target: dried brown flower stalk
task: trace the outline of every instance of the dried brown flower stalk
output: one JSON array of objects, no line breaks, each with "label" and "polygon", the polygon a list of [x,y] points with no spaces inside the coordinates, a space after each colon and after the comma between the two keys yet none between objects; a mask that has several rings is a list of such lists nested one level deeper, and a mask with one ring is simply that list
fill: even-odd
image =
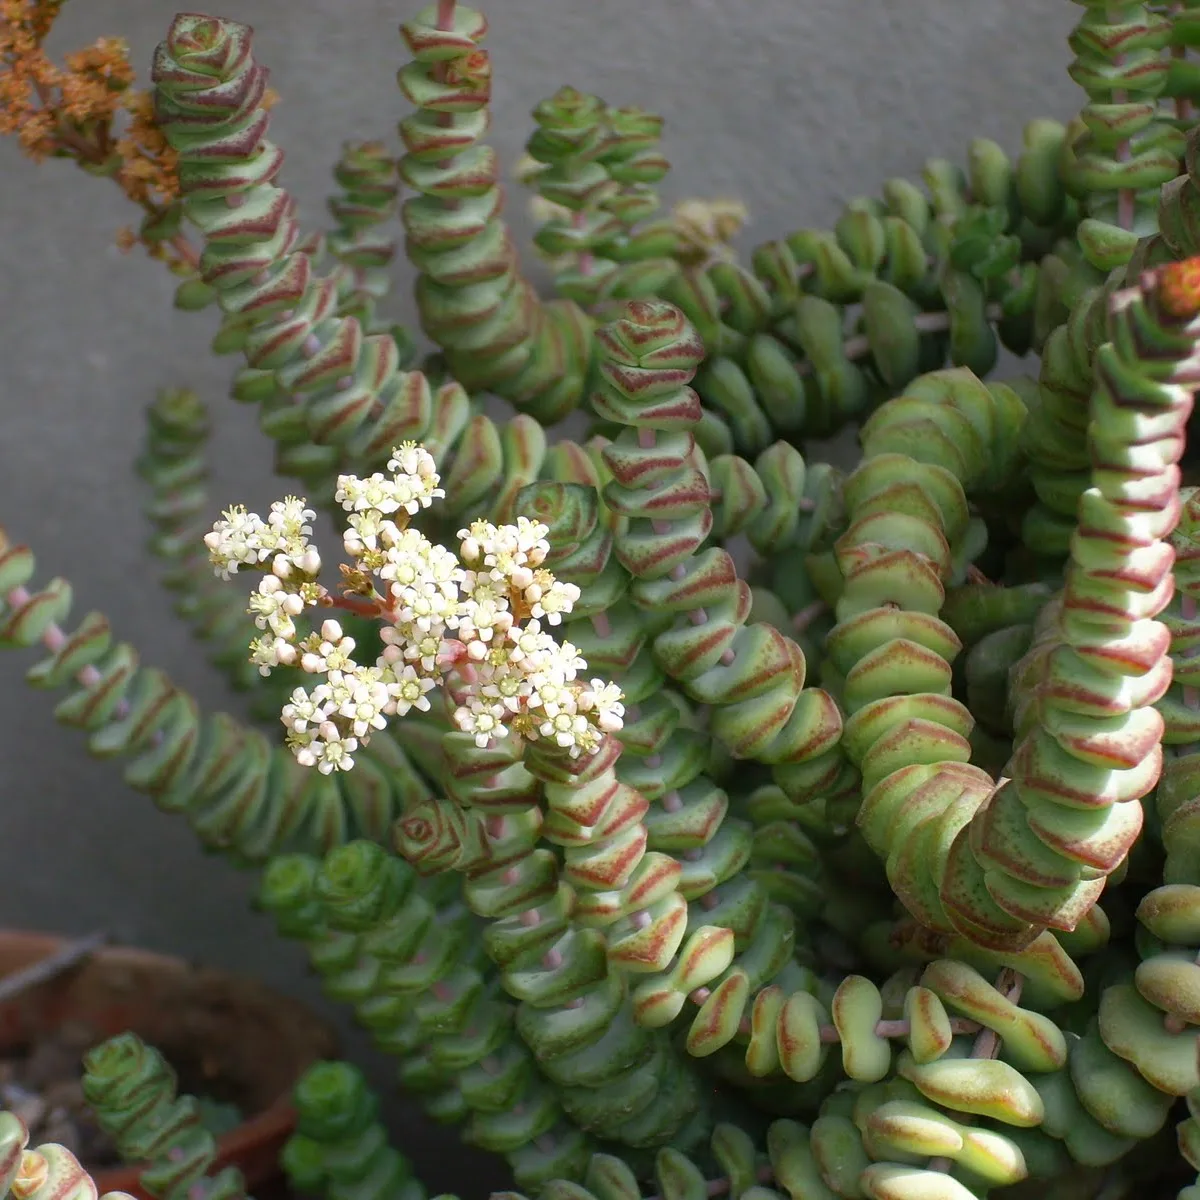
[{"label": "dried brown flower stalk", "polygon": [[179,274],[191,274],[198,261],[197,251],[181,233],[173,232],[173,211],[179,200],[176,156],[155,123],[151,93],[136,87],[126,41],[104,37],[87,47],[65,55],[61,66],[52,61],[43,45],[62,6],[62,0],[0,0],[0,134],[15,136],[25,154],[37,163],[48,158],[69,158],[91,173],[112,178],[127,198],[142,208],[146,216],[138,230],[128,226],[118,233],[117,242],[125,251],[142,244],[149,254]]}]

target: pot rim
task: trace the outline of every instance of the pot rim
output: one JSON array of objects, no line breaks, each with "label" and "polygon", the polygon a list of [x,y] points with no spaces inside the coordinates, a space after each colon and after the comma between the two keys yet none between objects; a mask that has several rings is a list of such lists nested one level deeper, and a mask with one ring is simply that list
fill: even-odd
[{"label": "pot rim", "polygon": [[[259,1111],[246,1117],[234,1128],[216,1138],[215,1165],[235,1163],[254,1147],[283,1142],[294,1128],[297,1114],[288,1091]],[[197,965],[181,957],[136,946],[106,943],[98,947],[81,961],[63,972],[64,977],[91,961],[116,965],[127,964],[174,973],[193,971]],[[31,960],[47,957],[59,950],[72,939],[68,936],[29,930],[0,927],[0,946],[18,947],[28,953]],[[123,1165],[99,1169],[92,1176],[101,1194],[114,1191],[143,1195],[138,1183],[144,1167],[136,1165]],[[329,1052],[337,1053],[337,1039],[333,1028],[301,1003],[264,985],[260,985],[281,1003],[295,1009],[301,1009],[325,1026],[330,1038]],[[238,973],[221,969],[204,967],[215,974],[236,978]]]}]

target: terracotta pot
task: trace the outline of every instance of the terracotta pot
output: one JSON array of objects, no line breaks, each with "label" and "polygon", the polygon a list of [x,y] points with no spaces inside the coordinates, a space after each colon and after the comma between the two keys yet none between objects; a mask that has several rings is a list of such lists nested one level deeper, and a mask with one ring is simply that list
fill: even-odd
[{"label": "terracotta pot", "polygon": [[[295,1081],[314,1061],[337,1056],[337,1039],[330,1026],[304,1006],[250,980],[134,948],[102,947],[83,963],[0,1004],[0,1051],[21,1046],[36,1033],[69,1024],[85,1026],[97,1042],[129,1030],[176,1062],[193,1062],[201,1075],[210,1076],[236,1091],[245,1121],[219,1139],[213,1170],[232,1165],[243,1171],[250,1194],[268,1192],[283,1179],[278,1156],[296,1121],[289,1097]],[[51,935],[0,930],[0,978],[61,950],[65,940]],[[98,1171],[94,1176],[101,1193],[118,1190],[152,1200],[137,1184],[139,1168],[120,1167]]]}]

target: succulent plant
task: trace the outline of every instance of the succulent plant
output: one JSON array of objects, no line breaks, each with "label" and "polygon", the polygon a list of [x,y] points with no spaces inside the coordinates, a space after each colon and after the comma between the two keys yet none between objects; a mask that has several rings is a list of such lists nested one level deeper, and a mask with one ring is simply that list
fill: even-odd
[{"label": "succulent plant", "polygon": [[[660,117],[563,86],[536,107],[523,170],[555,281],[545,297],[527,280],[503,215],[502,165],[487,144],[492,73],[482,13],[442,0],[404,21],[400,141],[348,143],[336,167],[329,234],[302,230],[269,129],[270,92],[246,25],[193,13],[174,18],[141,93],[119,43],[104,42],[56,67],[41,48],[60,0],[0,2],[0,113],[33,157],[62,156],[119,185],[145,215],[131,235],[175,274],[180,309],[217,312],[214,352],[242,356],[231,389],[275,443],[275,470],[300,486],[261,517],[207,496],[208,406],[183,388],[153,400],[139,471],[151,491],[147,513],[178,611],[264,725],[208,713],[91,613],[71,624],[72,586],[60,578],[36,588],[33,552],[0,534],[0,641],[47,652],[26,679],[67,693],[55,713],[162,809],[184,814],[204,843],[261,874],[257,902],[398,1067],[401,1087],[470,1143],[501,1156],[522,1193],[560,1200],[714,1197],[893,1200],[1200,1194],[1200,574],[1200,500],[1189,453],[1200,367],[1199,5],[1081,0],[1069,71],[1087,96],[1077,122],[1031,121],[1015,159],[990,140],[845,205],[832,229],[801,229],[738,258],[727,243],[744,216],[734,201],[693,201],[660,215]],[[101,1121],[163,1199],[245,1193],[237,1173],[209,1174],[213,1145],[160,1055],[128,1035],[89,1054],[83,1086]],[[425,1196],[357,1068],[325,1061],[296,1085],[297,1127],[282,1160],[298,1189],[340,1200]],[[5,1188],[26,1199],[96,1194],[87,1172],[61,1147],[30,1148],[18,1118],[0,1113]],[[420,334],[382,320],[401,230],[414,278]],[[809,443],[855,424],[862,457],[848,473],[805,458]],[[341,522],[345,557],[333,579],[311,539],[318,511]],[[989,380],[1001,348],[1041,357],[1037,375]],[[551,428],[571,412],[585,417],[581,441]]]}]

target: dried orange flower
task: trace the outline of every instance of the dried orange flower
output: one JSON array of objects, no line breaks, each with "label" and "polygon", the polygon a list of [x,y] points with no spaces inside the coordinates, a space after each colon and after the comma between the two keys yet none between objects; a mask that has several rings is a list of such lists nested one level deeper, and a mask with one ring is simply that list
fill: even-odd
[{"label": "dried orange flower", "polygon": [[61,74],[45,56],[40,43],[53,17],[49,5],[34,3],[29,0],[0,0],[0,132],[19,135],[23,149],[34,158],[43,157],[53,149],[49,140],[53,132],[53,119],[42,107],[43,97],[57,91],[61,82]]},{"label": "dried orange flower", "polygon": [[1164,309],[1170,314],[1183,319],[1191,319],[1200,313],[1200,257],[1193,257],[1181,261],[1168,264],[1161,268],[1158,275],[1159,295]]},{"label": "dried orange flower", "polygon": [[123,165],[116,176],[128,197],[142,204],[170,202],[178,197],[177,157],[154,121],[152,97],[147,93],[138,91],[129,97],[126,103],[129,120],[123,136],[117,141],[116,148]]},{"label": "dried orange flower", "polygon": [[[0,0],[0,132],[16,136],[24,152],[37,162],[49,157],[66,157],[113,178],[126,196],[144,209],[150,218],[161,218],[178,199],[177,158],[155,123],[151,95],[134,89],[134,75],[125,41],[103,37],[90,46],[66,55],[61,68],[50,61],[42,46],[62,0]],[[124,249],[141,240],[153,257],[184,264],[195,258],[181,238],[173,239],[174,259],[168,244],[147,240],[125,229],[117,240]]]}]

